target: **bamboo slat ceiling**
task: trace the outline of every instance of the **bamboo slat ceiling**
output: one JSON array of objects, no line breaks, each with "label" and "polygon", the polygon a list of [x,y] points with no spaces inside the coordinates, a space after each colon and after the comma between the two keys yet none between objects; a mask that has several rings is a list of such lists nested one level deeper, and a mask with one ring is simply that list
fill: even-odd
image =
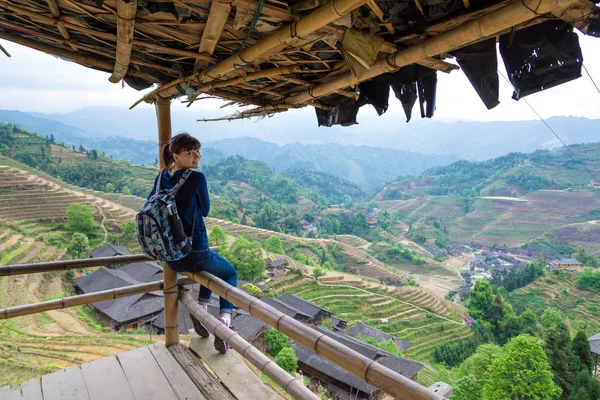
[{"label": "bamboo slat ceiling", "polygon": [[[583,0],[332,0],[157,0],[0,0],[0,37],[110,74],[110,82],[116,83],[122,80],[139,91],[158,84],[143,100],[150,102],[163,98],[187,97],[191,102],[204,93],[239,104],[258,106],[243,116],[284,111],[290,108],[311,105],[320,110],[328,111],[333,104],[325,98],[333,94],[355,101],[359,95],[356,85],[408,65],[419,65],[432,70],[447,72],[460,68],[450,59],[450,51],[508,32],[555,18],[564,19],[584,32],[597,26],[600,13],[592,1]],[[367,55],[350,44],[351,33],[358,34],[358,44],[373,50]]]}]

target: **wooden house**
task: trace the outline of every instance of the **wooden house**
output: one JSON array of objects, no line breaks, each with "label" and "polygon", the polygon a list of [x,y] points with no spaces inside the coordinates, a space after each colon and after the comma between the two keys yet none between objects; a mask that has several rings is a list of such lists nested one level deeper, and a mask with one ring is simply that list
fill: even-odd
[{"label": "wooden house", "polygon": [[269,262],[266,266],[265,270],[266,276],[270,278],[275,279],[282,277],[285,273],[285,267],[287,266],[287,262],[284,258],[280,258]]},{"label": "wooden house", "polygon": [[575,259],[571,258],[562,258],[564,259],[555,260],[551,261],[550,264],[553,268],[570,269],[574,270],[578,270],[582,268],[583,267],[583,263]]},{"label": "wooden house", "polygon": [[277,299],[288,306],[300,311],[302,313],[309,316],[308,323],[312,325],[317,325],[321,323],[324,319],[330,319],[333,315],[333,313],[312,303],[297,296],[292,294],[287,293]]},{"label": "wooden house", "polygon": [[360,336],[374,338],[378,342],[387,341],[391,339],[398,347],[400,351],[404,351],[409,348],[413,344],[411,342],[401,339],[379,330],[363,322],[359,322],[349,327],[342,332],[346,334],[356,338]]}]

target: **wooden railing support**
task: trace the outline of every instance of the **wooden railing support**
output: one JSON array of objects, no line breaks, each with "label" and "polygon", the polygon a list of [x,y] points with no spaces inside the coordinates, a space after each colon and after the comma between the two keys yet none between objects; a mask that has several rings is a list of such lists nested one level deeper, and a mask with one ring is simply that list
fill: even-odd
[{"label": "wooden railing support", "polygon": [[[168,347],[179,342],[178,311],[178,298],[177,273],[172,270],[163,262],[164,289],[165,333],[165,346]],[[166,144],[170,142],[172,136],[171,117],[171,103],[170,99],[164,99],[159,97],[157,100],[157,117],[158,133],[160,172],[167,166],[163,157],[162,147]]]},{"label": "wooden railing support", "polygon": [[[205,272],[197,273],[184,273],[189,277],[261,320],[292,339],[303,345],[315,353],[320,355],[361,379],[389,394],[399,400],[441,400],[445,398],[373,360],[372,360],[300,322],[284,314],[260,300],[214,276]],[[225,340],[230,334],[226,331],[224,336],[219,336],[220,332],[216,331],[217,335]]]},{"label": "wooden railing support", "polygon": [[[58,299],[31,304],[11,307],[0,309],[0,320],[38,313],[53,310],[61,309],[108,300],[112,300],[137,294],[147,293],[164,289],[164,280],[129,286],[79,295],[71,296]],[[193,284],[192,280],[186,277],[180,277],[177,284],[181,286]]]},{"label": "wooden railing support", "polygon": [[320,400],[317,396],[291,375],[280,367],[273,361],[245,340],[238,334],[234,331],[230,329],[200,306],[190,294],[183,288],[179,292],[179,299],[190,313],[210,331],[215,333],[234,349],[270,378],[274,380],[277,384],[296,399],[306,400]]}]

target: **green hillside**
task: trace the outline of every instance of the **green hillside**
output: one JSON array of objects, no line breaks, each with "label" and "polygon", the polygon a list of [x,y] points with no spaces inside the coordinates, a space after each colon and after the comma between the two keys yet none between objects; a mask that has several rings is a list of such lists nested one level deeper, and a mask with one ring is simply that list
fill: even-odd
[{"label": "green hillside", "polygon": [[[516,196],[542,189],[563,189],[589,185],[592,178],[589,171],[600,171],[600,143],[574,145],[553,150],[539,150],[532,153],[515,153],[481,162],[459,161],[447,166],[432,168],[422,173],[418,178],[410,180],[399,179],[394,186],[401,188],[415,195],[422,194],[441,195],[452,194],[466,196]],[[575,154],[579,161],[572,156],[571,152]]]}]

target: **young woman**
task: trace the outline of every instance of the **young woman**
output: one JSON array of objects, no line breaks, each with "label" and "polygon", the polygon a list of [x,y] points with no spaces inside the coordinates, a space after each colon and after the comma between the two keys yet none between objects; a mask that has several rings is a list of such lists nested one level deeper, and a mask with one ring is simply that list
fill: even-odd
[{"label": "young woman", "polygon": [[[210,202],[206,179],[202,172],[193,171],[179,190],[176,196],[176,206],[181,218],[185,232],[192,237],[192,252],[180,260],[168,263],[169,268],[177,272],[196,272],[205,271],[218,277],[235,287],[237,283],[237,271],[232,265],[217,253],[209,249],[206,227],[202,218],[208,216],[210,208]],[[171,140],[163,149],[163,155],[166,167],[161,172],[161,188],[171,189],[178,181],[186,169],[194,169],[198,168],[201,156],[200,149],[200,141],[185,132],[174,136]],[[220,321],[230,327],[231,317],[233,305],[224,298],[220,298]],[[208,288],[201,286],[198,299],[199,302],[206,310],[212,293]],[[192,323],[196,332],[202,337],[209,337],[209,332],[198,320],[191,316]],[[214,347],[223,354],[227,352],[228,345],[215,335]],[[150,196],[155,194],[157,178]]]}]

